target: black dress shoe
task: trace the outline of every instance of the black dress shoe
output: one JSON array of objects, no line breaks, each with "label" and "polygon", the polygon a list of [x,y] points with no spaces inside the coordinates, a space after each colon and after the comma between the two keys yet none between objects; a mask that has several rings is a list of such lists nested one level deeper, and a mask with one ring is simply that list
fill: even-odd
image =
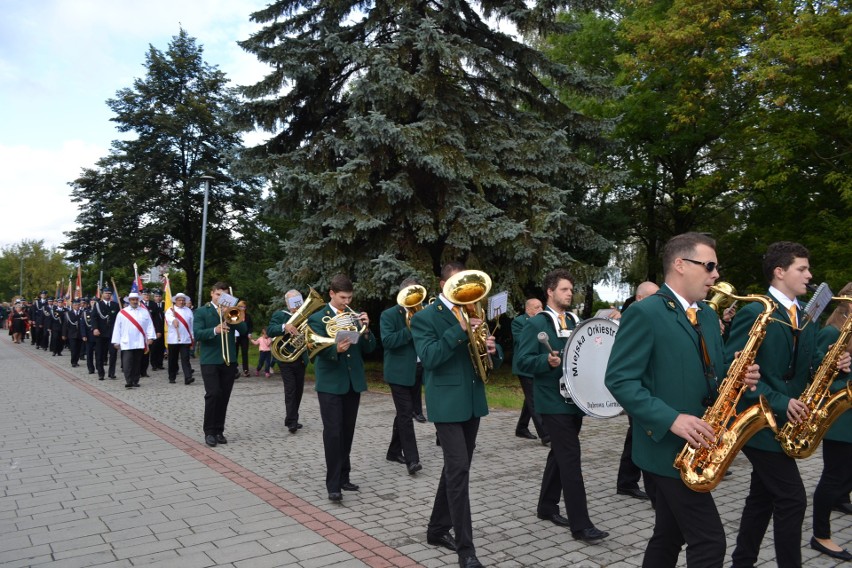
[{"label": "black dress shoe", "polygon": [[205,438],[205,444],[211,447],[215,447],[217,444],[216,436],[212,435],[206,435]]},{"label": "black dress shoe", "polygon": [[134,385],[130,384],[126,384],[125,387],[127,389],[132,389]]},{"label": "black dress shoe", "polygon": [[609,532],[602,531],[594,527],[590,527],[579,531],[572,532],[573,539],[589,542],[595,542],[609,536]]},{"label": "black dress shoe", "polygon": [[546,515],[538,514],[537,516],[539,519],[551,521],[554,525],[566,527],[571,525],[570,524],[569,520],[558,513],[554,513],[550,515]]},{"label": "black dress shoe", "polygon": [[434,546],[438,546],[446,548],[452,551],[456,551],[456,544],[454,538],[448,532],[441,535],[433,536],[427,534],[427,543]]},{"label": "black dress shoe", "polygon": [[346,482],[341,485],[341,489],[345,490],[346,491],[359,491],[359,486],[350,482]]},{"label": "black dress shoe", "polygon": [[847,550],[835,551],[828,548],[823,545],[816,540],[815,537],[811,537],[810,543],[810,547],[819,552],[827,555],[833,558],[845,561],[849,561],[852,560],[852,555]]},{"label": "black dress shoe", "polygon": [[846,514],[852,514],[852,504],[848,503],[842,503],[836,504],[833,508],[833,510]]},{"label": "black dress shoe", "polygon": [[407,464],[407,462],[403,456],[401,455],[397,455],[395,456],[390,454],[386,455],[386,461],[397,462],[403,464]]},{"label": "black dress shoe", "polygon": [[541,445],[546,446],[548,446],[550,443],[550,437],[548,436],[543,436],[540,440]]},{"label": "black dress shoe", "polygon": [[176,383],[176,379],[169,379],[169,383],[171,384],[175,384]]},{"label": "black dress shoe", "polygon": [[99,379],[97,379],[101,381],[105,380],[105,377],[104,376],[99,376]]},{"label": "black dress shoe", "polygon": [[531,433],[528,429],[524,429],[522,430],[516,430],[516,437],[524,438],[532,440],[539,439],[536,435]]},{"label": "black dress shoe", "polygon": [[618,489],[617,492],[618,495],[623,495],[632,497],[641,500],[648,500],[649,496],[645,492],[638,488],[631,488],[629,489]]},{"label": "black dress shoe", "polygon": [[304,426],[300,423],[297,423],[295,427],[298,431],[298,429],[302,429],[303,427]]},{"label": "black dress shoe", "polygon": [[191,379],[185,380],[184,384],[187,385],[193,384],[192,383],[196,380],[193,378],[189,378]]},{"label": "black dress shoe", "polygon": [[342,501],[342,493],[340,492],[329,492],[328,495],[328,499],[333,502],[338,502]]},{"label": "black dress shoe", "polygon": [[216,437],[216,442],[219,444],[227,444],[228,442],[224,435],[222,434],[218,434],[214,437]]},{"label": "black dress shoe", "polygon": [[460,558],[459,563],[460,568],[483,568],[483,566],[477,558],[476,556],[469,556],[464,558]]},{"label": "black dress shoe", "polygon": [[294,427],[287,428],[291,434],[295,434],[296,433],[298,429],[295,427]]},{"label": "black dress shoe", "polygon": [[407,469],[409,474],[412,475],[421,470],[422,470],[422,465],[418,462],[413,462],[409,464],[407,464]]},{"label": "black dress shoe", "polygon": [[414,420],[415,420],[420,423],[426,423],[427,421],[426,417],[421,413],[417,414],[413,415]]}]

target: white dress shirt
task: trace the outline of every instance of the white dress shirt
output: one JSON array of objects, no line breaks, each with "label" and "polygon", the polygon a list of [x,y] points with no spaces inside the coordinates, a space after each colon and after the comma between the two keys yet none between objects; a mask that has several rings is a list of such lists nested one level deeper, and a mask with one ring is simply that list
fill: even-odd
[{"label": "white dress shirt", "polygon": [[[174,306],[165,312],[165,319],[168,330],[168,344],[192,344],[190,333],[193,328],[193,311],[187,307],[182,307]],[[177,318],[175,313],[179,314],[188,325],[189,331]],[[176,329],[173,322],[177,322],[177,327]]]},{"label": "white dress shirt", "polygon": [[[147,309],[140,306],[135,308],[127,307],[117,314],[111,342],[119,345],[121,350],[144,349],[147,347],[147,339],[156,340],[156,333],[154,327]],[[139,329],[127,318],[124,312],[132,316],[145,332],[145,334],[140,333]]]}]

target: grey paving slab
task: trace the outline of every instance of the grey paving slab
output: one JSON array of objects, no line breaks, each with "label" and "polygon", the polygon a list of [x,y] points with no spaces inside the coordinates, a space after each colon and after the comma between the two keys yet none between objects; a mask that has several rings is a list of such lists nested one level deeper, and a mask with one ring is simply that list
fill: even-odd
[{"label": "grey paving slab", "polygon": [[[202,447],[203,386],[167,383],[165,372],[152,372],[139,389],[125,390],[122,381],[97,381],[82,368],[70,369],[67,358],[53,358],[26,345],[14,346],[0,338],[0,485],[0,566],[227,566],[362,567],[364,562],[190,455]],[[456,556],[425,544],[425,529],[443,463],[431,424],[415,425],[424,470],[410,477],[402,465],[384,460],[394,413],[390,396],[370,392],[362,396],[352,455],[352,479],[362,490],[345,494],[341,505],[326,501],[321,425],[315,391],[307,384],[300,419],[305,427],[293,436],[284,427],[284,400],[281,379],[239,378],[231,400],[226,431],[230,444],[217,447],[215,452],[427,567],[456,566]],[[592,521],[612,536],[595,546],[573,540],[569,532],[534,517],[540,479],[548,450],[536,442],[513,437],[517,413],[496,410],[483,420],[470,476],[475,542],[483,564],[505,568],[540,566],[638,567],[653,526],[653,512],[647,503],[615,495],[615,477],[627,423],[623,417],[605,421],[585,419],[582,435],[584,472]],[[751,468],[743,456],[736,457],[729,476],[714,493],[732,551]],[[129,411],[141,413],[198,442],[197,450],[183,450],[130,419]],[[807,566],[825,567],[837,564],[806,547],[812,525],[809,509],[804,526],[803,555]],[[836,514],[831,519],[836,541],[852,546],[852,517]],[[810,496],[821,472],[820,456],[798,463]],[[75,386],[75,380],[128,406],[122,412]],[[771,528],[763,542],[760,565],[775,566]]]}]

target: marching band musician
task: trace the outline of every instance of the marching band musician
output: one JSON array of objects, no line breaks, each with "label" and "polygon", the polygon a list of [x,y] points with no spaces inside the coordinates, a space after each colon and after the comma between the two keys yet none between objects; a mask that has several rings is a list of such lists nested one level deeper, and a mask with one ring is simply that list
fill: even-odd
[{"label": "marching band musician", "polygon": [[[585,488],[581,467],[581,450],[579,438],[584,412],[561,394],[562,360],[560,355],[576,323],[567,314],[573,295],[574,278],[566,269],[556,269],[545,275],[543,289],[546,296],[546,309],[528,321],[522,331],[516,355],[518,372],[533,377],[533,384],[535,405],[551,438],[551,448],[548,454],[542,479],[537,511],[538,518],[549,521],[558,526],[569,527],[574,538],[588,542],[597,542],[610,534],[596,528],[589,517]],[[559,495],[563,497],[567,518],[559,514]],[[547,345],[539,340],[539,333],[547,334]]]},{"label": "marching band musician", "polygon": [[[376,348],[376,339],[369,329],[369,317],[364,311],[355,315],[365,330],[355,343],[347,337],[336,339],[334,344],[320,351],[315,357],[316,388],[323,427],[323,442],[327,469],[326,484],[329,501],[338,502],[342,500],[341,490],[358,491],[360,487],[350,481],[350,456],[361,393],[367,389],[362,353],[370,353]],[[326,307],[315,312],[308,318],[308,325],[317,336],[329,337],[324,318],[331,318],[348,310],[353,296],[353,285],[350,279],[339,273],[331,279],[329,292],[330,300]]]},{"label": "marching band musician", "polygon": [[112,301],[112,292],[110,288],[104,287],[101,291],[101,299],[97,301],[93,309],[94,335],[97,339],[96,364],[99,380],[104,380],[105,374],[105,364],[108,364],[108,375],[111,380],[116,378],[115,371],[117,351],[112,346],[111,339],[117,315],[120,309],[117,303]]},{"label": "marching band musician", "polygon": [[112,343],[116,350],[120,350],[122,371],[125,378],[125,388],[139,387],[143,354],[147,353],[150,345],[157,337],[148,310],[140,306],[140,297],[138,293],[132,291],[128,296],[128,306],[119,311],[114,327],[112,337]]},{"label": "marching band musician", "polygon": [[[382,312],[380,319],[381,340],[384,351],[384,378],[390,387],[393,401],[396,412],[393,424],[391,440],[386,455],[387,460],[405,464],[410,475],[422,470],[413,422],[414,418],[413,400],[415,396],[419,396],[419,390],[416,391],[417,358],[410,330],[407,323],[407,309],[399,305],[395,305]],[[410,278],[402,282],[400,290],[417,283],[416,279]]]},{"label": "marching band musician", "polygon": [[[284,386],[285,408],[285,426],[291,434],[295,434],[303,426],[299,421],[299,411],[304,389],[305,373],[309,360],[307,350],[295,362],[277,361]],[[299,331],[294,325],[287,323],[293,313],[289,309],[284,308],[275,312],[270,320],[267,329],[267,335],[271,338],[283,335],[293,337],[298,335]],[[291,289],[284,294],[285,305],[289,308],[291,301],[302,296],[297,290]]]},{"label": "marching band musician", "polygon": [[[533,390],[533,378],[520,372],[517,365],[518,360],[517,353],[522,331],[530,319],[543,310],[542,302],[537,298],[528,298],[525,303],[524,312],[513,319],[511,327],[513,340],[514,355],[512,361],[512,372],[518,377],[524,397],[521,413],[516,426],[515,436],[533,440],[540,437],[542,445],[549,445],[549,438],[542,423],[540,414],[535,409]],[[531,419],[538,436],[531,433],[528,428]]]},{"label": "marching band musician", "polygon": [[176,383],[179,362],[183,373],[185,386],[194,382],[193,371],[190,361],[190,350],[194,342],[192,331],[194,322],[192,310],[186,307],[188,296],[182,293],[177,293],[173,299],[174,305],[164,313],[165,326],[169,327],[168,340],[169,355],[168,360],[168,375],[169,383]]},{"label": "marching band musician", "polygon": [[[808,407],[798,399],[821,361],[816,346],[817,324],[805,326],[796,297],[805,294],[811,277],[808,250],[800,244],[791,242],[776,242],[769,246],[763,258],[763,273],[769,284],[769,294],[777,306],[755,360],[760,366],[762,379],[755,393],[745,392],[740,403],[740,410],[757,403],[758,395],[764,395],[778,419],[778,429],[788,420],[796,424],[808,417]],[[774,532],[776,556],[779,568],[802,566],[801,551],[802,526],[807,504],[804,485],[795,460],[785,454],[771,429],[763,429],[750,438],[742,450],[754,467],[731,562],[734,568],[751,567],[757,562],[761,542],[770,520],[774,518]],[[756,303],[749,303],[741,309],[733,319],[726,348],[728,360],[748,341],[748,333],[760,311]],[[848,354],[839,362],[838,367],[849,370]]]},{"label": "marching band musician", "polygon": [[[635,423],[633,434],[633,460],[655,484],[656,516],[653,535],[647,545],[643,562],[645,568],[675,567],[682,545],[686,543],[686,560],[689,568],[722,567],[726,553],[725,532],[711,493],[692,491],[679,477],[679,471],[672,466],[686,440],[692,447],[704,446],[715,437],[713,429],[701,419],[708,396],[718,388],[709,375],[723,376],[724,354],[718,318],[702,301],[718,277],[714,239],[698,233],[685,233],[671,238],[663,249],[664,286],[653,296],[634,304],[623,313],[607,366],[605,385]],[[759,376],[758,365],[748,366],[745,382],[753,389]],[[710,364],[701,354],[703,342]]]},{"label": "marching band musician", "polygon": [[[441,293],[437,300],[411,318],[411,331],[416,352],[424,368],[428,420],[434,423],[443,453],[444,464],[427,530],[427,543],[457,551],[461,568],[478,568],[482,566],[477,558],[473,540],[469,490],[469,472],[479,427],[480,418],[489,414],[484,384],[473,366],[465,319],[457,312],[458,308]],[[502,348],[495,343],[493,335],[486,339],[486,348],[496,367],[503,361]],[[441,274],[441,289],[451,276],[465,269],[461,262],[451,262],[443,267]],[[470,325],[474,328],[484,322],[477,318],[469,318]],[[450,527],[455,531],[455,539],[449,534]]]},{"label": "marching band musician", "polygon": [[225,425],[227,410],[236,375],[235,367],[225,357],[236,352],[235,337],[231,330],[247,333],[244,321],[232,326],[223,321],[219,301],[221,296],[231,288],[224,282],[217,282],[211,286],[210,293],[211,301],[196,310],[192,329],[195,339],[200,345],[200,367],[205,389],[205,405],[203,425],[206,444],[211,447],[228,443],[223,433]]}]

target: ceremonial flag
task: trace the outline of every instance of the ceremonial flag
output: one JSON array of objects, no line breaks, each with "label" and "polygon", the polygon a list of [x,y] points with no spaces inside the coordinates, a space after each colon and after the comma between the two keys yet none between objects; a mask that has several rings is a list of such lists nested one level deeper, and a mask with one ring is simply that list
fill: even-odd
[{"label": "ceremonial flag", "polygon": [[[164,279],[164,314],[173,307],[173,303],[172,296],[170,288],[170,283],[168,278],[168,274],[165,274]],[[170,327],[167,323],[164,327],[164,342],[167,348],[168,346],[168,336]]]},{"label": "ceremonial flag", "polygon": [[78,298],[82,297],[82,291],[81,270],[81,266],[79,262],[78,263],[76,285],[75,298]]},{"label": "ceremonial flag", "polygon": [[56,293],[54,297],[55,298],[59,298],[61,293],[61,281],[56,281]]},{"label": "ceremonial flag", "polygon": [[72,297],[72,281],[70,276],[69,275],[68,283],[68,287],[67,292],[65,296],[66,301],[70,302],[70,301]]},{"label": "ceremonial flag", "polygon": [[134,279],[131,286],[130,293],[134,293],[134,292],[138,293],[140,288],[139,287],[137,283],[137,281],[134,277]]}]

